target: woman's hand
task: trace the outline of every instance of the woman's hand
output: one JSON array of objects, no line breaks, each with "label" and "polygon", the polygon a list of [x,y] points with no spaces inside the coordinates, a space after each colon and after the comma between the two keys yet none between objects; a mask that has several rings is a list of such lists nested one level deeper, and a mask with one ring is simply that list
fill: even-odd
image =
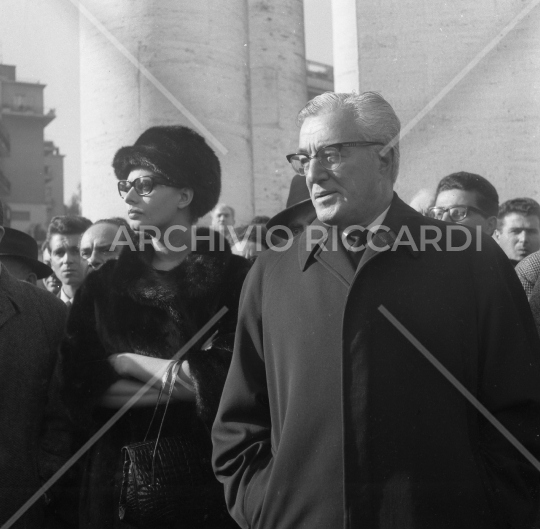
[{"label": "woman's hand", "polygon": [[[141,382],[146,383],[153,380],[153,387],[159,390],[162,384],[162,379],[166,372],[172,360],[161,359],[150,357],[134,353],[125,352],[111,355],[107,358],[109,362],[120,376],[124,378],[133,378]],[[178,373],[178,377],[188,381],[190,384],[183,384],[176,381],[173,393],[173,398],[178,400],[191,401],[195,400],[193,390],[185,386],[190,385],[191,380],[182,373]],[[168,384],[164,391],[168,392]],[[187,361],[183,363],[187,365]]]},{"label": "woman's hand", "polygon": [[128,377],[129,367],[130,358],[131,353],[120,353],[116,354],[113,354],[108,357],[108,361],[118,374],[123,377]]},{"label": "woman's hand", "polygon": [[188,379],[189,380],[191,380],[191,376],[190,372],[189,365],[188,361],[183,361],[181,365],[182,370]]}]

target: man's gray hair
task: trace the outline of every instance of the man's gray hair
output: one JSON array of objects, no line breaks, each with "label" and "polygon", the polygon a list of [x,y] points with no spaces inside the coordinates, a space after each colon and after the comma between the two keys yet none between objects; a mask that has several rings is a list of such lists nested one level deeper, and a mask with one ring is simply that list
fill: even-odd
[{"label": "man's gray hair", "polygon": [[366,140],[371,141],[379,141],[386,145],[392,142],[393,156],[392,179],[396,180],[398,174],[400,157],[399,146],[400,122],[391,105],[377,92],[365,92],[361,94],[351,93],[344,93],[326,92],[310,100],[299,113],[297,119],[297,123],[300,127],[307,117],[325,114],[340,109],[348,110],[353,113],[360,130],[367,135]]}]

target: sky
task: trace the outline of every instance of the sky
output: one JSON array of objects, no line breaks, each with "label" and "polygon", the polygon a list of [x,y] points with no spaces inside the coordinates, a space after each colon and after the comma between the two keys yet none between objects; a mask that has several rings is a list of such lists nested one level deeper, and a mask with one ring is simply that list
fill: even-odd
[{"label": "sky", "polygon": [[[46,85],[44,96],[46,109],[55,108],[57,117],[45,128],[45,139],[54,141],[64,156],[64,200],[68,203],[80,180],[80,128],[78,10],[74,4],[77,0],[0,0],[0,62],[17,66],[17,78],[21,80],[38,81]],[[304,0],[306,35],[306,57],[311,60],[332,64],[331,0]]]}]

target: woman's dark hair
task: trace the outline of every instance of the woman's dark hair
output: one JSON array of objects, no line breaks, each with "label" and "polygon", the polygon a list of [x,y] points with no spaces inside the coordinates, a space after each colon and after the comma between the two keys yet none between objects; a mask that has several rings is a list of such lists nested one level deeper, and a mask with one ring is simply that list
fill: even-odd
[{"label": "woman's dark hair", "polygon": [[195,195],[189,207],[193,222],[203,216],[214,208],[218,201],[221,189],[221,181],[220,162],[213,150],[209,147],[204,138],[191,129],[183,126],[156,126],[145,131],[137,140],[133,146],[123,147],[117,151],[113,160],[113,168],[118,179],[127,179],[132,169],[145,168],[168,179],[176,185],[184,186],[192,189]]}]

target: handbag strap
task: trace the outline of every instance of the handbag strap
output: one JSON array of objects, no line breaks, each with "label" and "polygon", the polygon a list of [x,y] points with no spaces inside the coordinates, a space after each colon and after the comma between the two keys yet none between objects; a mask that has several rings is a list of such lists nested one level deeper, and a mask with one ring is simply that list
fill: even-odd
[{"label": "handbag strap", "polygon": [[[162,378],[162,381],[155,408],[148,428],[144,438],[145,443],[151,430],[153,424],[158,410],[164,390],[171,373],[177,362],[170,362]],[[169,391],[169,401],[172,395],[172,391],[174,388],[174,384],[171,384]],[[172,383],[175,379],[173,378]],[[167,405],[168,407],[168,400]],[[160,429],[161,432],[161,426]]]},{"label": "handbag strap", "polygon": [[[168,369],[170,376],[170,384],[167,402],[166,403],[158,433],[156,440],[156,448],[160,437],[165,418],[166,413],[172,396],[177,375],[181,364],[177,361],[170,363],[170,368]],[[154,457],[155,455],[155,448],[154,450]]]},{"label": "handbag strap", "polygon": [[160,438],[165,418],[172,395],[176,379],[180,366],[180,361],[175,361],[170,363],[162,379],[162,383],[158,397],[157,403],[147,432],[144,440],[145,442],[152,426],[165,386],[169,380],[169,388],[167,401],[165,407],[153,450],[151,467],[152,469],[152,484],[154,481],[154,477],[155,459]]}]

